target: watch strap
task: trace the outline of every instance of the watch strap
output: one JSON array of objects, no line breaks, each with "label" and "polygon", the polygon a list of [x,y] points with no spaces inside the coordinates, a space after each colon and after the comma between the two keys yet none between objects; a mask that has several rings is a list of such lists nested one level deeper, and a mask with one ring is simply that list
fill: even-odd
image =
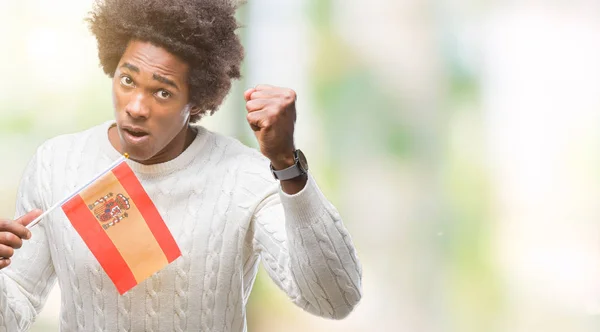
[{"label": "watch strap", "polygon": [[275,170],[271,164],[271,169],[272,173],[275,178],[282,181],[292,179],[304,174],[304,173],[301,169],[298,164],[298,162],[295,163],[295,164],[285,169],[281,170]]}]

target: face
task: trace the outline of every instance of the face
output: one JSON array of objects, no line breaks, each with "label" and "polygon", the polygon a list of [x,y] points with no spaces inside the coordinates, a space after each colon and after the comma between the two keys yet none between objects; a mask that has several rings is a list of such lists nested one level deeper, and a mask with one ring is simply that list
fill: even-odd
[{"label": "face", "polygon": [[168,161],[179,155],[186,148],[190,137],[189,120],[191,113],[195,111],[189,104],[188,78],[189,66],[179,58],[164,49],[149,43],[135,40],[130,42],[119,63],[113,78],[113,99],[117,126],[109,131],[109,140],[122,153],[128,153],[132,159],[145,164],[153,164]]}]

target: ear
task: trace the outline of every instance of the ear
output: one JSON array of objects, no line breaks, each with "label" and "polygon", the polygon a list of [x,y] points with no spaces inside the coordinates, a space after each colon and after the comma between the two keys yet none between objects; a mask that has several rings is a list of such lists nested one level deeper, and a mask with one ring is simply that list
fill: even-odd
[{"label": "ear", "polygon": [[198,115],[201,111],[201,110],[198,106],[194,105],[191,105],[190,108],[190,115]]}]

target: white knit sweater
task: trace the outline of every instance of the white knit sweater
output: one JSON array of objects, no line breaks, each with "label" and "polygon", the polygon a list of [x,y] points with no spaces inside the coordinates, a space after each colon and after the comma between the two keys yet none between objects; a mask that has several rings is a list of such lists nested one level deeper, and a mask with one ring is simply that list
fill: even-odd
[{"label": "white knit sweater", "polygon": [[[245,307],[261,260],[272,279],[300,308],[327,318],[344,318],[361,298],[361,270],[353,245],[337,211],[325,198],[311,176],[302,191],[294,195],[286,195],[270,174],[268,162],[258,151],[248,148],[235,140],[198,127],[198,135],[190,146],[177,158],[166,163],[148,166],[128,161],[171,231],[183,255],[148,279],[121,296],[61,210],[57,209],[32,230],[33,236],[15,254],[11,266],[0,271],[0,331],[26,331],[41,309],[51,288],[58,278],[62,296],[60,328],[64,331],[246,331]],[[54,138],[41,146],[25,171],[18,194],[16,216],[36,208],[47,209],[104,169],[120,155],[108,142],[107,133],[111,121],[83,132]]]}]

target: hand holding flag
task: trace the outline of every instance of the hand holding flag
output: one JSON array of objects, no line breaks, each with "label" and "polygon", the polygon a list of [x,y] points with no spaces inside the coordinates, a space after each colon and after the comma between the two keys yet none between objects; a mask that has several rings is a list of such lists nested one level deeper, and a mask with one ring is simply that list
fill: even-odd
[{"label": "hand holding flag", "polygon": [[[60,206],[71,223],[116,287],[121,295],[182,255],[180,250],[156,208],[139,181],[125,160],[129,156],[125,155],[113,163],[105,170],[65,199],[53,206],[27,225],[30,229],[56,208]],[[15,228],[24,236],[30,231],[16,224]]]},{"label": "hand holding flag", "polygon": [[15,220],[0,219],[0,257],[5,258],[0,260],[0,270],[6,267],[11,263],[10,259],[13,255],[15,249],[20,249],[23,243],[23,239],[27,240],[31,237],[31,233],[25,226],[31,223],[34,219],[42,214],[42,210],[33,210],[26,214]]}]

